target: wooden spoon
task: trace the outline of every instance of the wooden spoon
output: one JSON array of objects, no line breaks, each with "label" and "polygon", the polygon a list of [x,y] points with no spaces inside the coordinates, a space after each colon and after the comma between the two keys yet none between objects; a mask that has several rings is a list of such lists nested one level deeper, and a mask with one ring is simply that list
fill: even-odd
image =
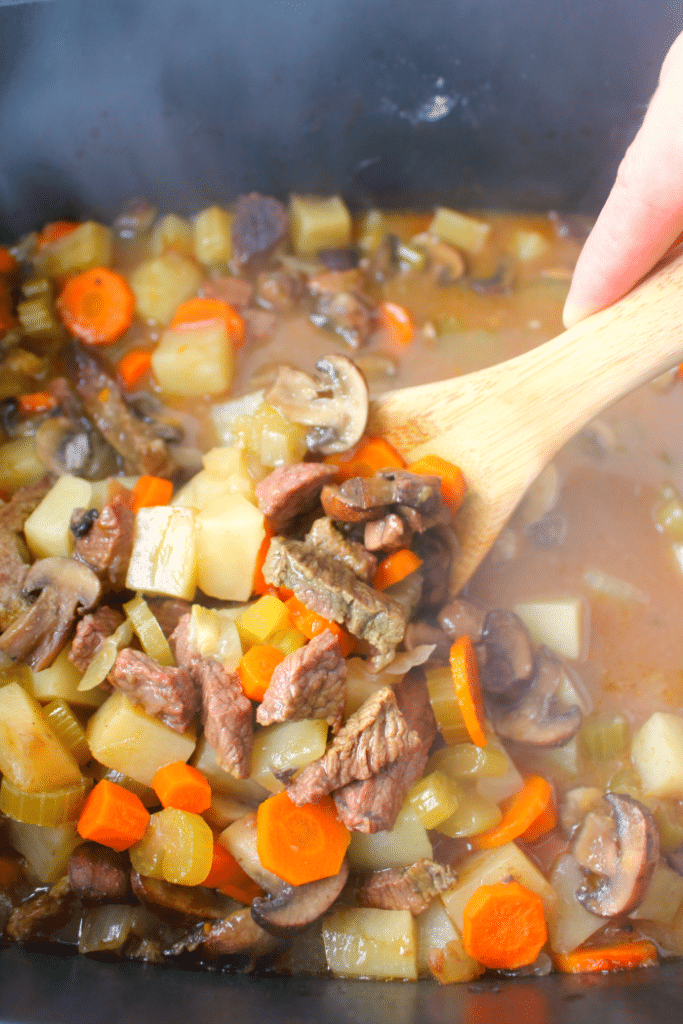
[{"label": "wooden spoon", "polygon": [[550,341],[522,355],[492,367],[449,380],[389,392],[372,403],[366,432],[386,438],[408,462],[433,453],[459,465],[465,476],[469,492],[453,523],[463,549],[451,577],[451,592],[456,594],[474,572],[535,477],[573,435],[615,400],[683,360],[683,250],[658,269],[627,296]]}]

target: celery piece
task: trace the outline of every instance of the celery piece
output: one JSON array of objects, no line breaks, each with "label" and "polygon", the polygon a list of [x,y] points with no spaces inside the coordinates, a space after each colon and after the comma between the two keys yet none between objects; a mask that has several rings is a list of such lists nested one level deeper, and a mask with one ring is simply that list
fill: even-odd
[{"label": "celery piece", "polygon": [[502,813],[499,807],[491,801],[481,796],[475,791],[464,786],[457,786],[458,804],[456,811],[436,826],[436,830],[452,838],[463,838],[476,835],[495,827],[502,819]]},{"label": "celery piece", "polygon": [[53,282],[47,277],[33,277],[28,279],[21,284],[21,288],[22,296],[26,299],[33,299],[39,296],[44,296],[51,300],[54,296],[54,289]]},{"label": "celery piece", "polygon": [[171,883],[189,886],[199,885],[206,879],[211,867],[213,852],[213,835],[209,826],[200,815],[173,808],[165,808],[151,816],[150,822],[143,838],[130,849],[131,864],[140,874],[163,879]]},{"label": "celery piece", "polygon": [[436,828],[442,821],[454,814],[457,809],[458,803],[449,780],[445,774],[437,770],[425,776],[411,787],[407,795],[408,801],[426,829]]},{"label": "celery piece", "polygon": [[679,802],[663,801],[655,807],[653,813],[659,830],[661,851],[665,854],[671,853],[683,844],[683,813]]},{"label": "celery piece", "polygon": [[84,778],[79,783],[51,791],[27,792],[14,785],[8,778],[4,777],[0,786],[0,810],[10,818],[28,824],[52,827],[57,827],[78,820],[83,807],[90,785]]},{"label": "celery piece", "polygon": [[19,320],[24,334],[32,340],[41,341],[60,340],[64,335],[64,327],[56,315],[51,297],[45,293],[32,298],[28,298],[18,303],[17,308],[17,316]]},{"label": "celery piece", "polygon": [[66,701],[57,698],[44,707],[44,714],[58,737],[64,745],[68,749],[79,765],[85,764],[90,758],[90,751],[86,739],[85,732]]},{"label": "celery piece", "polygon": [[584,717],[579,735],[587,756],[595,760],[608,760],[620,756],[626,748],[630,740],[630,727],[628,721],[623,715],[616,713],[602,713]]},{"label": "celery piece", "polygon": [[427,255],[424,250],[402,242],[398,242],[396,249],[396,255],[398,259],[401,270],[420,270],[424,269],[427,259]]},{"label": "celery piece", "polygon": [[439,749],[431,756],[426,771],[440,770],[455,778],[499,777],[507,772],[509,765],[509,760],[504,751],[488,743],[485,747],[478,747],[472,743],[461,743]]},{"label": "celery piece", "polygon": [[623,793],[643,802],[643,791],[642,784],[637,772],[629,765],[617,770],[609,779],[606,788],[608,792]]}]

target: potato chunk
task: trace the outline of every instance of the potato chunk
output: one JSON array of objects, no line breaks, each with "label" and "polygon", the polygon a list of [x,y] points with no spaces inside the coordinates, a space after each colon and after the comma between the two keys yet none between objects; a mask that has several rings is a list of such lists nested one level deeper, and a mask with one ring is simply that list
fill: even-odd
[{"label": "potato chunk", "polygon": [[216,323],[206,327],[165,331],[159,344],[152,355],[152,369],[162,390],[170,394],[188,396],[215,395],[226,391],[231,385],[234,378],[234,350],[224,325]]},{"label": "potato chunk", "polygon": [[92,504],[92,485],[87,481],[67,474],[60,477],[27,519],[24,525],[24,532],[27,544],[34,558],[59,557],[70,557],[74,539],[69,527],[72,514],[76,508],[90,508]]},{"label": "potato chunk", "polygon": [[156,506],[139,509],[136,518],[133,549],[127,573],[126,584],[129,589],[187,599],[193,599],[197,583],[197,550],[195,536],[195,514],[193,509],[173,506]]},{"label": "potato chunk", "polygon": [[632,756],[633,762],[641,778],[645,793],[660,797],[683,798],[683,718],[676,714],[656,712],[644,723],[634,737],[632,747]]},{"label": "potato chunk", "polygon": [[291,199],[289,210],[292,243],[295,250],[300,255],[316,253],[322,249],[341,247],[349,244],[351,239],[351,219],[348,209],[340,197],[336,196],[325,198],[293,195]]},{"label": "potato chunk", "polygon": [[247,601],[251,594],[258,553],[265,534],[264,515],[250,502],[239,493],[227,493],[207,502],[196,517],[197,565],[197,584],[206,595],[224,600]]},{"label": "potato chunk", "polygon": [[195,217],[193,225],[194,252],[197,259],[204,265],[219,265],[227,263],[232,255],[232,227],[233,215],[227,211],[217,206],[212,206],[202,211]]},{"label": "potato chunk", "polygon": [[162,324],[168,324],[180,304],[196,294],[202,279],[201,271],[195,262],[172,249],[163,255],[139,264],[131,276],[130,284],[136,299],[136,311],[142,319]]},{"label": "potato chunk", "polygon": [[39,701],[47,702],[60,699],[74,705],[92,709],[100,706],[107,696],[99,686],[87,691],[79,691],[78,686],[83,675],[68,659],[69,649],[68,645],[60,653],[52,664],[47,668],[37,672],[31,672],[30,680],[25,683],[26,690]]},{"label": "potato chunk", "polygon": [[397,978],[415,980],[417,976],[417,932],[414,919],[408,911],[384,910],[365,908],[338,910],[324,918],[322,929],[328,967],[337,975],[344,977],[365,977],[382,979]]},{"label": "potato chunk", "polygon": [[16,682],[11,682],[0,689],[0,770],[15,786],[27,792],[49,791],[80,783],[82,778],[78,764],[60,741],[47,721],[39,704]]}]

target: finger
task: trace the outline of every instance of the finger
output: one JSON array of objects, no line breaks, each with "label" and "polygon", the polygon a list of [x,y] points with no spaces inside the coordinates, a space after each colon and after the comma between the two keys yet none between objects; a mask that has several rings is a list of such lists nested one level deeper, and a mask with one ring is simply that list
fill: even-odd
[{"label": "finger", "polygon": [[578,260],[563,314],[565,326],[569,327],[591,313],[615,301],[632,288],[663,256],[683,230],[683,33],[669,52],[662,68],[659,85],[650,104],[642,126],[620,165],[616,181]]}]

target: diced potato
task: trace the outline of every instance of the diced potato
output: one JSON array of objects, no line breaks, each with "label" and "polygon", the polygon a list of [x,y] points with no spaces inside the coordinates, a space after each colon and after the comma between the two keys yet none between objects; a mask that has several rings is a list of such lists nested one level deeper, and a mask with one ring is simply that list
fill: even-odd
[{"label": "diced potato", "polygon": [[636,920],[649,920],[664,925],[671,924],[683,902],[683,877],[669,867],[661,860],[656,867],[649,885],[640,904],[629,916]]},{"label": "diced potato", "polygon": [[197,584],[207,596],[233,601],[247,601],[251,594],[259,550],[265,535],[265,520],[261,511],[240,494],[228,494],[207,502],[196,517],[197,569]]},{"label": "diced potato", "polygon": [[198,563],[195,523],[196,516],[192,509],[173,506],[154,506],[140,509],[136,516],[133,549],[127,573],[126,585],[129,589],[187,599],[193,599],[198,580],[197,575]]},{"label": "diced potato", "polygon": [[181,734],[149,715],[140,707],[131,703],[121,691],[115,691],[87,723],[86,736],[93,756],[104,766],[120,771],[146,786],[151,786],[154,776],[160,767],[178,761],[188,761],[195,747],[196,735],[192,728]]},{"label": "diced potato", "polygon": [[228,672],[234,672],[242,656],[243,652],[239,634],[234,620],[221,609],[210,609],[194,604],[191,610],[188,638],[191,647],[204,657],[218,659]]},{"label": "diced potato", "polygon": [[12,821],[8,821],[8,832],[12,846],[25,857],[31,869],[41,882],[45,884],[54,882],[64,875],[72,853],[83,841],[76,829],[76,825],[71,823],[56,827],[47,827]]},{"label": "diced potato", "polygon": [[209,782],[213,793],[229,796],[253,807],[271,794],[253,779],[238,779],[218,766],[215,753],[203,735],[197,744],[195,753],[191,760],[192,765],[202,772]]},{"label": "diced potato", "polygon": [[234,445],[213,448],[204,454],[202,460],[205,472],[209,478],[220,480],[231,480],[235,477],[250,480],[248,468],[245,461],[243,448]]},{"label": "diced potato", "polygon": [[428,960],[429,969],[433,976],[442,984],[459,984],[474,980],[484,973],[485,968],[470,956],[465,949],[463,939],[459,937],[448,942],[441,949],[433,949],[429,951]]},{"label": "diced potato", "polygon": [[324,754],[327,740],[328,725],[324,719],[306,719],[299,721],[291,721],[274,724],[257,730],[254,737],[251,766],[251,778],[273,793],[285,789],[284,784],[278,780],[275,773],[285,772],[302,769]]},{"label": "diced potato", "polygon": [[601,920],[586,910],[576,898],[575,893],[585,882],[585,876],[572,855],[568,853],[562,855],[557,861],[549,877],[549,881],[557,897],[557,904],[548,925],[551,948],[554,953],[563,954],[571,952],[584,942],[601,927]]},{"label": "diced potato", "polygon": [[217,206],[212,206],[202,211],[195,217],[193,225],[194,251],[196,258],[205,265],[218,265],[227,263],[232,255],[232,227],[233,215]]},{"label": "diced potato", "polygon": [[518,259],[526,262],[537,258],[546,253],[551,243],[541,233],[531,230],[524,230],[520,229],[515,232],[512,242],[512,252]]},{"label": "diced potato", "polygon": [[21,487],[34,483],[41,479],[46,474],[46,468],[36,452],[34,436],[21,436],[0,445],[0,489],[13,493]]},{"label": "diced potato", "polygon": [[24,532],[27,544],[34,558],[59,557],[68,557],[72,554],[74,537],[69,528],[72,515],[76,508],[91,508],[92,486],[88,481],[67,474],[60,477],[27,519],[24,525]]},{"label": "diced potato", "polygon": [[193,229],[189,221],[174,214],[169,214],[159,220],[152,231],[149,247],[152,256],[160,256],[171,250],[187,255],[191,255],[193,251]]},{"label": "diced potato", "polygon": [[188,886],[200,885],[206,878],[210,871],[213,853],[213,835],[209,826],[200,815],[169,807],[153,814],[143,838],[132,846],[129,851],[132,867],[143,875],[159,878],[171,883]]},{"label": "diced potato", "polygon": [[84,708],[97,708],[105,701],[106,695],[102,690],[95,688],[86,692],[79,691],[78,686],[83,676],[68,659],[70,648],[66,647],[59,654],[51,666],[38,672],[32,672],[29,680],[26,684],[27,691],[38,700],[46,702],[59,699]]},{"label": "diced potato", "polygon": [[638,920],[638,931],[657,942],[661,948],[671,955],[678,956],[683,956],[683,904],[677,910],[671,922],[667,924],[649,920]]},{"label": "diced potato", "polygon": [[349,211],[341,198],[337,196],[326,198],[293,195],[290,201],[289,210],[291,240],[295,252],[300,255],[312,254],[327,248],[336,248],[348,245],[351,240],[351,219]]},{"label": "diced potato", "polygon": [[434,899],[426,910],[416,917],[416,923],[418,938],[418,951],[417,960],[419,973],[424,973],[430,970],[428,955],[431,950],[441,949],[449,942],[460,938],[459,934],[440,899]]},{"label": "diced potato", "polygon": [[353,831],[348,851],[349,862],[358,871],[369,871],[411,864],[423,858],[432,858],[432,848],[426,830],[412,807],[406,802],[401,809],[393,829],[369,834]]},{"label": "diced potato", "polygon": [[91,503],[89,507],[93,507],[100,511],[110,502],[115,495],[122,488],[132,490],[135,486],[140,476],[124,476],[120,477],[110,477],[100,481],[91,482]]},{"label": "diced potato", "polygon": [[473,255],[482,251],[490,230],[490,225],[484,222],[450,209],[441,207],[436,209],[435,215],[428,229],[429,233],[437,235],[441,239]]},{"label": "diced potato", "polygon": [[205,327],[166,330],[152,355],[152,368],[161,389],[170,395],[195,396],[219,394],[227,390],[233,382],[235,370],[234,359],[234,349],[224,324],[216,323]]},{"label": "diced potato", "polygon": [[444,773],[437,770],[426,775],[412,786],[407,795],[407,799],[426,829],[433,829],[457,810],[457,800],[447,777]]},{"label": "diced potato", "polygon": [[264,391],[260,390],[211,406],[210,414],[215,430],[217,438],[226,446],[233,446],[236,438],[233,427],[236,420],[244,416],[253,416],[257,409],[263,404],[264,396]]},{"label": "diced potato", "polygon": [[75,274],[97,266],[110,266],[112,261],[112,239],[110,229],[103,225],[92,221],[86,221],[70,232],[47,246],[37,254],[34,262],[36,271],[51,277],[63,276],[69,274]]},{"label": "diced potato", "polygon": [[201,470],[173,495],[170,504],[185,507],[192,508],[197,511],[201,511],[208,502],[215,498],[219,498],[223,495],[237,493],[242,495],[254,504],[254,480],[250,477],[235,476],[223,479],[209,475],[206,470]]},{"label": "diced potato", "polygon": [[589,629],[589,609],[586,601],[581,597],[526,602],[515,605],[513,609],[527,628],[534,643],[546,645],[563,657],[571,659],[580,659],[585,654]]},{"label": "diced potato", "polygon": [[642,781],[644,792],[654,796],[683,798],[683,718],[671,713],[655,712],[640,728],[633,739],[632,748],[632,759]]},{"label": "diced potato", "polygon": [[285,604],[274,595],[264,595],[247,609],[236,619],[235,623],[245,650],[252,646],[265,644],[276,631],[284,629],[290,624],[288,610]]},{"label": "diced potato", "polygon": [[323,919],[322,929],[328,968],[339,977],[398,978],[413,980],[417,979],[417,933],[414,919],[408,911],[386,910],[360,908],[336,910]]},{"label": "diced potato", "polygon": [[238,820],[251,812],[253,808],[249,805],[241,802],[232,796],[213,792],[210,808],[203,812],[203,817],[213,829],[223,830],[234,821]]},{"label": "diced potato", "polygon": [[456,743],[467,740],[469,736],[460,710],[460,706],[456,698],[453,680],[450,668],[441,666],[426,669],[426,680],[432,707],[439,728],[447,743]]},{"label": "diced potato", "polygon": [[441,897],[444,905],[458,931],[462,933],[464,908],[472,895],[480,886],[513,879],[526,888],[537,894],[543,902],[546,921],[549,926],[554,919],[558,899],[552,887],[537,868],[514,843],[508,843],[501,847],[480,853],[471,854],[458,864],[458,882]]},{"label": "diced potato", "polygon": [[60,741],[46,719],[39,704],[17,682],[11,682],[0,688],[0,771],[17,787],[28,792],[38,792],[59,789],[81,783],[81,772],[77,762]]},{"label": "diced potato", "polygon": [[180,304],[196,294],[202,279],[202,272],[194,261],[174,251],[169,251],[163,255],[143,262],[135,269],[130,278],[130,285],[136,299],[136,311],[141,318],[155,323],[168,324]]},{"label": "diced potato", "polygon": [[307,428],[301,424],[289,421],[274,407],[266,403],[261,403],[252,415],[237,416],[232,422],[231,429],[236,440],[265,467],[270,468],[300,461],[307,450]]}]

